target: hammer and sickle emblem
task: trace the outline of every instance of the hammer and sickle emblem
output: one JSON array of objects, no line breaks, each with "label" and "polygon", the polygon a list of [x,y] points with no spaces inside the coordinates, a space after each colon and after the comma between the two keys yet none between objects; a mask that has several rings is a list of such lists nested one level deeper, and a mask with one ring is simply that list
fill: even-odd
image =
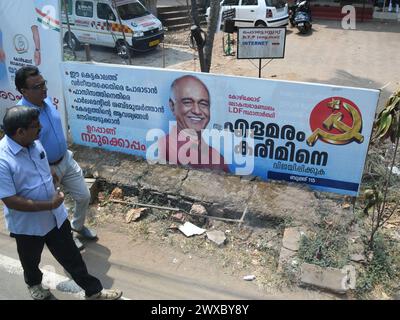
[{"label": "hammer and sickle emblem", "polygon": [[350,114],[352,118],[353,122],[352,128],[341,121],[343,118],[343,114],[340,112],[331,115],[323,122],[323,126],[328,130],[335,128],[341,132],[340,134],[335,134],[329,133],[319,128],[315,130],[312,134],[307,140],[307,145],[312,146],[320,139],[329,143],[336,144],[346,144],[354,140],[359,143],[362,143],[364,139],[363,135],[360,134],[362,123],[361,117],[357,110],[352,106],[344,102],[343,101],[343,106]]}]

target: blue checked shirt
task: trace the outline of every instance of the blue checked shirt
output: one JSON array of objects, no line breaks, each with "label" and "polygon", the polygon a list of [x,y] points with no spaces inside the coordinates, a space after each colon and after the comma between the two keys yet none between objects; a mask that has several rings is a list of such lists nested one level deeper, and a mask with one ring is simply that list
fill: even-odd
[{"label": "blue checked shirt", "polygon": [[[23,147],[7,136],[0,140],[0,141],[0,199],[16,195],[27,199],[43,201],[51,200],[56,192],[54,187],[51,173],[46,154],[42,145],[38,139],[32,145],[27,148]],[[62,224],[67,218],[67,212],[63,204],[56,209],[47,211],[27,212],[15,210],[4,207],[4,212],[7,228],[11,233],[29,235],[44,236],[56,226],[60,228]]]},{"label": "blue checked shirt", "polygon": [[49,97],[44,100],[44,107],[39,107],[33,104],[24,98],[23,98],[16,104],[36,108],[40,111],[39,120],[42,126],[42,128],[40,132],[39,139],[43,146],[47,154],[49,163],[53,163],[59,160],[66,153],[67,149],[67,145],[63,130],[60,114],[52,103]]}]

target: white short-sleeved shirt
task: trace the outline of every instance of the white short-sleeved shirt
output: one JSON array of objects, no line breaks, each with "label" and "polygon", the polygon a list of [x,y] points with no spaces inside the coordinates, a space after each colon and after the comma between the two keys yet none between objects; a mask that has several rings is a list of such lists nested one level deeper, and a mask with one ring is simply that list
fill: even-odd
[{"label": "white short-sleeved shirt", "polygon": [[[7,136],[0,140],[0,199],[16,195],[27,199],[43,201],[47,201],[52,199],[56,191],[55,190],[47,156],[39,140],[36,140],[32,145],[27,148],[23,147]],[[26,212],[10,209],[5,206],[4,213],[8,230],[12,233],[17,234],[44,236],[56,226],[60,228],[62,224],[67,218],[67,212],[63,204],[56,209],[46,211]]]}]

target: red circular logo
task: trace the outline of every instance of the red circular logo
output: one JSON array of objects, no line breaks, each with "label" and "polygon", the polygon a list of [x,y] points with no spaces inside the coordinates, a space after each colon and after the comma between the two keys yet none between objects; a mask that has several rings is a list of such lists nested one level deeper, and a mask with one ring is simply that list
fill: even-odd
[{"label": "red circular logo", "polygon": [[346,103],[354,108],[361,117],[360,111],[356,104],[349,100],[345,98],[341,97],[331,97],[321,101],[315,106],[310,115],[310,127],[313,132],[318,128],[326,132],[334,134],[338,134],[343,133],[337,129],[333,127],[330,130],[322,124],[327,119],[333,114],[341,113],[342,117],[341,122],[352,128],[353,124],[353,119],[350,112],[344,108],[343,103]]},{"label": "red circular logo", "polygon": [[319,138],[326,142],[336,144],[345,144],[350,143],[354,139],[346,139],[343,135],[350,132],[353,136],[362,140],[360,135],[362,122],[361,112],[355,103],[343,97],[330,97],[321,101],[315,106],[310,115],[310,127],[313,133],[318,132]]}]

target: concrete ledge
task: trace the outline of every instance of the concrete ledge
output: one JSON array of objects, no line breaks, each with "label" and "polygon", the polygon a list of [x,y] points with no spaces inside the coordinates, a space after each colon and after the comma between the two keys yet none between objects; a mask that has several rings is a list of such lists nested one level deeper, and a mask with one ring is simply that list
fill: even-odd
[{"label": "concrete ledge", "polygon": [[180,194],[182,187],[182,183],[186,178],[189,170],[173,166],[161,165],[153,166],[149,165],[148,168],[147,174],[140,177],[139,182],[141,186],[147,189],[151,190],[155,190],[158,192],[172,194]]},{"label": "concrete ledge", "polygon": [[70,147],[75,153],[74,157],[82,167],[87,177],[91,176],[102,179],[109,183],[157,194],[163,193],[181,200],[176,203],[203,202],[211,215],[224,216],[230,218],[240,218],[243,212],[247,206],[246,221],[250,224],[254,221],[290,218],[304,225],[312,224],[316,221],[318,204],[319,200],[315,197],[314,192],[299,184],[292,184],[277,182],[252,181],[247,177],[234,176],[220,172],[194,169],[170,165],[150,165],[144,160],[134,156],[95,148],[74,145]]},{"label": "concrete ledge", "polygon": [[331,268],[323,268],[319,266],[306,263],[301,264],[301,281],[303,284],[315,286],[324,289],[338,293],[342,294],[346,293],[350,289],[355,289],[356,279],[355,267],[348,265],[341,269]]},{"label": "concrete ledge", "polygon": [[199,201],[214,203],[217,203],[223,206],[235,208],[240,208],[239,211],[243,211],[247,202],[251,195],[252,191],[252,187],[249,181],[241,180],[240,177],[206,171],[194,170],[190,170],[187,178],[183,183],[181,195],[195,195]]}]

